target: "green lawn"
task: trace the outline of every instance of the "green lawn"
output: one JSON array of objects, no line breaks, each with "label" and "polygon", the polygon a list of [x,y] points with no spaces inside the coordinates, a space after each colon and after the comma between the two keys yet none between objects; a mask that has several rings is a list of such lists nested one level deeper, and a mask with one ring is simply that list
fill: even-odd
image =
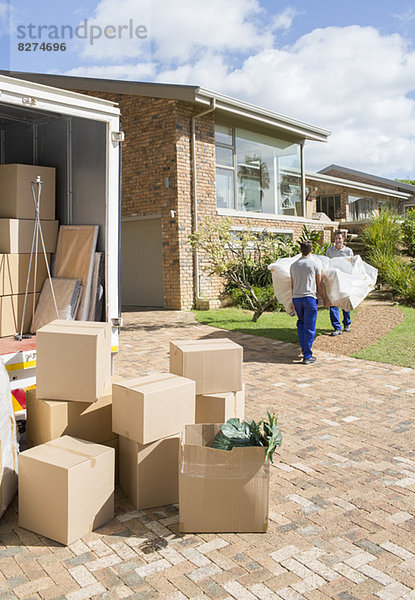
[{"label": "green lawn", "polygon": [[[223,329],[245,333],[293,343],[298,341],[296,326],[297,318],[288,316],[285,312],[275,313],[264,313],[255,324],[252,320],[252,312],[235,308],[225,308],[212,311],[194,311],[195,317],[200,323]],[[412,307],[400,307],[405,316],[404,320],[388,334],[370,346],[352,355],[353,357],[380,362],[415,368],[415,311]],[[332,329],[330,322],[328,309],[320,308],[318,312],[317,325],[317,335],[326,333]]]},{"label": "green lawn", "polygon": [[374,361],[381,362],[415,368],[415,308],[399,306],[400,310],[404,313],[405,317],[403,321],[385,336],[370,346],[352,355],[354,357]]},{"label": "green lawn", "polygon": [[[245,310],[234,308],[225,308],[223,309],[208,311],[194,311],[195,317],[200,323],[227,330],[232,330],[293,343],[298,342],[296,325],[297,319],[288,315],[284,312],[264,313],[255,324],[252,320],[252,312]],[[329,316],[329,310],[322,308],[318,309],[317,328],[317,335],[324,333],[332,329]]]}]

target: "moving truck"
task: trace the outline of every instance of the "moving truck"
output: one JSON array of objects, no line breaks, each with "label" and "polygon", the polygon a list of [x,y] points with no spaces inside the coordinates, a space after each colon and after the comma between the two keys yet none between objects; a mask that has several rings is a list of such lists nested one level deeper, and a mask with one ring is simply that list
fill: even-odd
[{"label": "moving truck", "polygon": [[[0,75],[0,164],[12,163],[52,167],[56,168],[56,218],[60,225],[99,225],[99,232],[96,251],[104,253],[105,271],[103,319],[112,325],[112,352],[118,352],[118,334],[120,323],[119,281],[120,165],[120,155],[123,136],[119,124],[119,109],[115,103],[81,94]],[[36,350],[35,338],[19,342],[11,338],[1,338],[0,343],[0,356],[6,364],[14,396],[21,398],[16,407],[24,410],[24,396],[16,390],[35,384]]]}]

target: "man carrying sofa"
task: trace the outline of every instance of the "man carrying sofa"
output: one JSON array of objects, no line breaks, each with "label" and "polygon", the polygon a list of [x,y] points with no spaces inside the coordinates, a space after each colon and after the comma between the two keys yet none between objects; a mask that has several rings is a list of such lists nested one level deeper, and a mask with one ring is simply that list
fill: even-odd
[{"label": "man carrying sofa", "polygon": [[[342,231],[336,231],[334,238],[334,245],[329,247],[326,252],[326,256],[330,258],[336,258],[341,257],[345,258],[353,256],[353,250],[345,246],[344,241],[344,235]],[[339,308],[335,306],[330,306],[330,319],[334,330],[331,334],[331,336],[341,335],[343,333],[340,319]],[[343,324],[345,333],[350,331],[351,320],[350,312],[343,310]]]}]

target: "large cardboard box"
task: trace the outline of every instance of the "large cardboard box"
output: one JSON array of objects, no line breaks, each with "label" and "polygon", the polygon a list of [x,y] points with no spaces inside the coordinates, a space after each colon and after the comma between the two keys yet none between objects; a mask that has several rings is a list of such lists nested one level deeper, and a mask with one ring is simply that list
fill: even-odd
[{"label": "large cardboard box", "polygon": [[242,372],[243,348],[229,339],[220,339],[170,342],[170,372],[179,375],[192,379],[196,382],[196,394],[211,394],[219,392],[237,391],[242,390]]},{"label": "large cardboard box", "polygon": [[[12,219],[0,218],[0,253],[10,254],[15,253],[31,253],[34,226],[34,220],[24,219]],[[55,252],[58,230],[58,221],[51,221],[41,220],[41,226],[46,252],[51,253]],[[41,241],[39,236],[38,252],[43,252]]]},{"label": "large cardboard box", "polygon": [[179,433],[184,425],[188,423],[194,423],[195,417],[195,381],[167,373],[154,373],[154,374],[113,384],[113,431],[140,444],[146,444]]},{"label": "large cardboard box", "polygon": [[120,485],[137,509],[146,509],[171,504],[178,503],[178,475],[179,435],[158,440],[145,445],[139,444],[124,437],[119,437],[120,475]]},{"label": "large cardboard box", "polygon": [[62,400],[92,403],[105,394],[111,382],[111,327],[109,323],[97,322],[55,320],[39,329],[37,333],[37,396],[43,399]]},{"label": "large cardboard box", "polygon": [[[55,168],[20,164],[5,164],[0,166],[0,218],[34,219],[35,213],[31,182],[36,180],[37,176],[40,176],[42,181],[40,205],[40,218],[47,220],[55,220]],[[37,198],[37,185],[34,186],[36,198]]]},{"label": "large cardboard box", "polygon": [[[30,254],[0,254],[0,296],[21,294],[25,293],[30,260]],[[37,259],[36,286],[36,292],[40,292],[44,282],[47,277],[47,270],[43,254],[38,254]],[[34,255],[32,261],[31,276],[29,282],[28,292],[34,292],[35,257]],[[49,263],[50,258],[48,254],[47,258]]]},{"label": "large cardboard box", "polygon": [[221,425],[217,424],[197,424],[185,426],[181,442],[179,465],[179,526],[181,532],[201,532],[210,533],[229,532],[267,532],[269,503],[269,465],[265,463],[265,447],[238,447],[228,451],[214,449],[210,447]]},{"label": "large cardboard box", "polygon": [[36,397],[36,389],[26,391],[26,405],[27,417],[26,424],[28,441],[33,445],[39,445],[65,435],[71,436],[96,443],[103,443],[116,437],[112,431],[112,398],[111,393],[105,396],[100,397],[96,402],[90,403],[67,401],[47,400]]},{"label": "large cardboard box", "polygon": [[[18,294],[20,295],[4,296],[0,297],[0,337],[10,336],[20,332],[24,307],[25,294]],[[27,333],[30,328],[32,316],[33,294],[28,294],[24,321],[23,326],[23,333]],[[37,302],[39,294],[35,294],[35,307]]]},{"label": "large cardboard box", "polygon": [[243,384],[243,390],[236,392],[229,392],[212,394],[196,395],[196,414],[195,423],[223,423],[232,418],[244,419],[245,401],[245,387]]},{"label": "large cardboard box", "polygon": [[22,452],[19,457],[19,479],[18,483],[19,509],[19,525],[34,532],[66,545],[70,544],[112,519],[114,514],[114,449],[109,447],[73,438],[65,436]]},{"label": "large cardboard box", "polygon": [[115,474],[114,483],[117,484],[119,483],[119,437],[117,436],[103,442],[102,441],[102,445],[107,446],[114,449],[115,453]]}]

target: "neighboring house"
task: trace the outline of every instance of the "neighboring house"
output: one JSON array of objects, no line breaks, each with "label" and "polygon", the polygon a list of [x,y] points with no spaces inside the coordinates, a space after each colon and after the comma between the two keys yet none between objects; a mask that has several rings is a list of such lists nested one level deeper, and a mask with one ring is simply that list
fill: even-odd
[{"label": "neighboring house", "polygon": [[335,165],[331,165],[316,173],[306,173],[306,183],[309,193],[312,197],[313,213],[324,213],[332,220],[339,221],[339,225],[352,233],[358,232],[371,216],[378,213],[386,206],[391,206],[400,214],[404,215],[409,208],[415,207],[415,186]]},{"label": "neighboring house", "polygon": [[317,212],[312,195],[306,196],[304,160],[304,145],[306,140],[327,141],[328,131],[196,86],[146,83],[23,73],[7,73],[12,76],[86,93],[116,102],[120,105],[122,126],[124,133],[122,175],[122,237],[121,270],[122,301],[124,305],[157,306],[174,309],[190,309],[197,298],[217,300],[221,287],[217,280],[207,275],[189,249],[188,236],[207,215],[232,218],[236,230],[244,227],[297,237],[304,226],[321,231],[324,238],[329,240],[337,223],[312,218],[312,213]]}]

